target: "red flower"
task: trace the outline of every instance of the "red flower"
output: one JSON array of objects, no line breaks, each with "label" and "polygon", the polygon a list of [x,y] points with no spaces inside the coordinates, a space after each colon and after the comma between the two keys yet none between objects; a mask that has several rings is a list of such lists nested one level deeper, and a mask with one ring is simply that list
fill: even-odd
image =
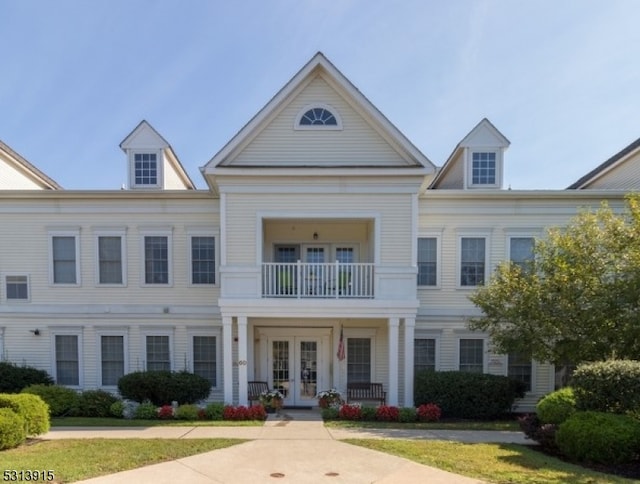
[{"label": "red flower", "polygon": [[361,407],[359,405],[355,405],[345,404],[340,407],[339,414],[339,418],[346,420],[360,420],[362,417]]},{"label": "red flower", "polygon": [[420,405],[417,410],[418,420],[422,422],[434,422],[439,420],[442,414],[441,410],[438,405],[432,403]]},{"label": "red flower", "polygon": [[170,405],[164,405],[158,409],[158,418],[161,419],[170,419],[174,418],[174,414],[173,407]]},{"label": "red flower", "polygon": [[399,411],[398,407],[392,406],[382,405],[376,408],[376,420],[380,421],[384,421],[395,422],[399,420]]}]

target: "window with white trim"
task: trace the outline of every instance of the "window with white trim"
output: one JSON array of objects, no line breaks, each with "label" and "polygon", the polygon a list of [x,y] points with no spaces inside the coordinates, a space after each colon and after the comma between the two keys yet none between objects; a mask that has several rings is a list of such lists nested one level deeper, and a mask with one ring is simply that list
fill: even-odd
[{"label": "window with white trim", "polygon": [[418,247],[417,262],[418,266],[417,285],[420,286],[436,286],[438,281],[437,280],[438,239],[435,237],[420,237],[418,240]]},{"label": "window with white trim", "polygon": [[5,289],[6,299],[9,301],[29,301],[29,279],[27,275],[6,275],[5,280]]},{"label": "window with white trim", "polygon": [[371,358],[371,338],[348,337],[347,340],[347,381],[351,383],[356,382],[370,382],[372,377]]},{"label": "window with white trim", "polygon": [[80,347],[78,334],[54,334],[55,368],[56,383],[59,385],[76,386],[80,386]]},{"label": "window with white trim", "polygon": [[118,381],[125,373],[125,336],[121,334],[100,334],[100,358],[101,382],[102,386],[117,386]]},{"label": "window with white trim", "polygon": [[98,266],[98,280],[99,284],[106,284],[121,285],[124,283],[123,270],[123,237],[119,235],[98,235],[97,240]]},{"label": "window with white trim", "polygon": [[191,242],[191,283],[195,285],[204,284],[215,284],[215,236],[190,236]]},{"label": "window with white trim", "polygon": [[498,183],[498,178],[497,153],[494,151],[473,151],[471,157],[471,186],[482,186],[495,187]]},{"label": "window with white trim", "polygon": [[133,155],[134,185],[138,187],[154,187],[159,186],[159,172],[158,157],[157,153],[134,153]]},{"label": "window with white trim", "polygon": [[509,353],[507,357],[508,359],[508,371],[507,375],[511,378],[522,381],[525,385],[525,391],[530,392],[532,389],[532,363],[531,356],[519,353]]},{"label": "window with white trim", "polygon": [[432,338],[414,338],[414,374],[420,371],[436,371],[436,339]]},{"label": "window with white trim", "polygon": [[486,269],[486,244],[486,237],[460,237],[460,277],[459,282],[461,286],[469,287],[482,285],[485,281]]},{"label": "window with white trim", "polygon": [[484,339],[474,338],[461,338],[459,341],[459,371],[463,371],[477,373],[484,373]]},{"label": "window with white trim", "polygon": [[145,339],[146,351],[146,371],[158,371],[160,370],[171,371],[171,351],[170,347],[171,343],[171,339],[169,335],[146,335]]},{"label": "window with white trim", "polygon": [[519,266],[522,270],[526,269],[528,263],[533,260],[534,256],[534,252],[533,252],[535,240],[533,237],[527,237],[513,236],[509,238],[509,257],[510,261]]},{"label": "window with white trim", "polygon": [[72,232],[59,232],[50,234],[51,272],[51,282],[54,284],[60,284],[77,285],[80,281],[80,276],[78,260],[79,246],[79,240],[78,231]]},{"label": "window with white trim", "polygon": [[217,346],[218,340],[216,336],[210,335],[192,335],[193,373],[202,377],[208,380],[214,388],[217,386],[217,379],[218,363],[217,365],[218,350]]},{"label": "window with white trim", "polygon": [[151,231],[144,233],[142,241],[143,258],[144,262],[143,271],[143,283],[146,285],[170,285],[172,281],[171,269],[172,265],[172,247],[171,230],[162,230],[160,231]]}]

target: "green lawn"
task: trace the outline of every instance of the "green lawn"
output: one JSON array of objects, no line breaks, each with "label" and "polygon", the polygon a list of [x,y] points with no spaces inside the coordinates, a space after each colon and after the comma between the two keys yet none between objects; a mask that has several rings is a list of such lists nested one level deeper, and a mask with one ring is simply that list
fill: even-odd
[{"label": "green lawn", "polygon": [[393,422],[363,421],[330,420],[324,422],[327,427],[352,428],[412,429],[431,430],[441,429],[450,430],[484,430],[507,431],[520,431],[519,423],[515,420],[487,421],[445,421],[426,423],[428,422],[404,423]]},{"label": "green lawn", "polygon": [[260,426],[264,425],[264,421],[211,421],[201,420],[195,421],[173,420],[141,420],[129,419],[107,418],[71,417],[66,417],[62,418],[51,418],[51,425],[53,427],[138,427],[165,426],[223,426],[227,427],[232,426]]},{"label": "green lawn", "polygon": [[0,452],[0,469],[33,470],[53,470],[55,477],[55,482],[60,483],[76,481],[136,468],[152,464],[173,460],[238,444],[245,441],[240,439],[64,439],[66,440],[43,441],[36,440],[17,448]]},{"label": "green lawn", "polygon": [[638,482],[591,471],[578,466],[572,465],[523,446],[512,444],[468,444],[453,442],[426,440],[422,441],[406,440],[348,439],[348,443],[406,458],[416,462],[493,483],[526,484],[540,483],[563,484],[597,484]]}]

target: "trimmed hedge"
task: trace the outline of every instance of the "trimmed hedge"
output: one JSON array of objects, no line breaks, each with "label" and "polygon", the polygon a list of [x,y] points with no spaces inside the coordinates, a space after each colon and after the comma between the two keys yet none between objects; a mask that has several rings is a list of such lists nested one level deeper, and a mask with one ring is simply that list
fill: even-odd
[{"label": "trimmed hedge", "polygon": [[25,423],[25,431],[27,436],[36,436],[46,433],[50,427],[49,409],[46,403],[38,396],[24,393],[26,394],[0,394],[0,408],[8,408],[12,410],[23,418]]},{"label": "trimmed hedge", "polygon": [[136,372],[125,375],[118,381],[118,389],[123,398],[139,402],[149,401],[158,406],[169,404],[176,400],[179,404],[191,404],[206,399],[209,395],[211,384],[207,379],[185,371],[178,372],[160,371],[149,371],[145,372]]},{"label": "trimmed hedge", "polygon": [[0,408],[0,450],[8,449],[16,447],[26,441],[26,428],[24,418],[9,408]]},{"label": "trimmed hedge", "polygon": [[556,433],[556,442],[559,449],[566,456],[581,462],[585,462],[605,464],[619,464],[630,462],[635,459],[640,448],[640,422],[628,416],[608,413],[586,411],[588,412],[577,412],[560,425]]},{"label": "trimmed hedge", "polygon": [[0,364],[0,393],[18,393],[24,388],[34,384],[52,385],[54,381],[46,371],[28,366],[20,366],[3,360]]},{"label": "trimmed hedge", "polygon": [[456,371],[438,372],[426,371],[416,373],[414,393],[415,406],[418,407],[423,404],[433,403],[439,406],[444,417],[487,420],[497,418],[511,412],[515,399],[524,397],[525,391],[524,383],[504,376]]},{"label": "trimmed hedge", "polygon": [[624,360],[609,360],[609,361],[589,363],[578,366],[572,376],[571,385],[574,389],[577,409],[602,412],[623,413],[637,411],[640,407],[640,361]]},{"label": "trimmed hedge", "polygon": [[76,412],[79,397],[76,391],[66,387],[58,385],[32,385],[22,390],[22,393],[27,393],[37,395],[49,406],[49,412],[52,417],[64,416],[73,414]]},{"label": "trimmed hedge", "polygon": [[576,401],[573,389],[570,387],[566,387],[550,393],[549,393],[538,402],[536,406],[536,412],[541,423],[544,424],[561,424],[571,416],[576,410]]}]

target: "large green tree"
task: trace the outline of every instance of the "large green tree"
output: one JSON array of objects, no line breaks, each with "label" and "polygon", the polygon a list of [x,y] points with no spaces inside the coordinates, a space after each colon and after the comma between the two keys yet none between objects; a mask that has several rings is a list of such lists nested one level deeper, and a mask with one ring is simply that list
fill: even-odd
[{"label": "large green tree", "polygon": [[546,237],[536,241],[533,260],[523,268],[509,262],[501,262],[487,285],[479,288],[470,298],[483,312],[483,316],[472,319],[468,324],[471,329],[487,331],[499,351],[531,354],[534,359],[561,364],[617,358],[640,359],[640,196],[627,196],[625,213],[616,213],[604,202],[598,210],[582,210],[567,226],[549,230]]}]

